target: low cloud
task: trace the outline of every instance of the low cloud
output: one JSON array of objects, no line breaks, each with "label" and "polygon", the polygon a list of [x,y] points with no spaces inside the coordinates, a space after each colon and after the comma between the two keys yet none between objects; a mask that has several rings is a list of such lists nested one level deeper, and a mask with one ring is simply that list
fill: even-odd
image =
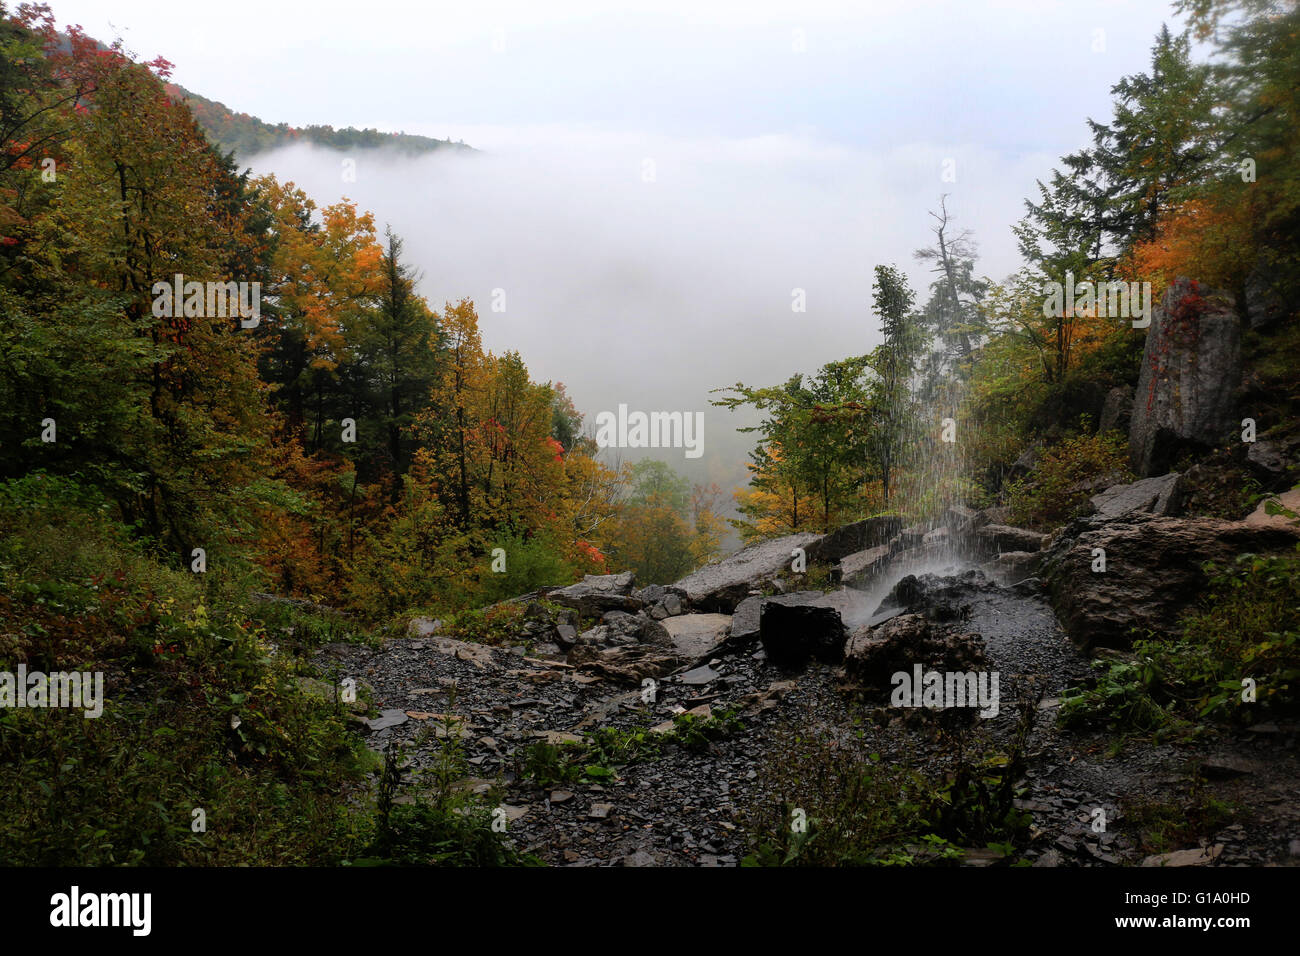
[{"label": "low cloud", "polygon": [[[301,186],[322,205],[346,196],[404,236],[409,261],[422,271],[420,289],[434,307],[466,296],[476,301],[486,348],[519,350],[536,378],[562,381],[588,420],[623,403],[633,410],[704,412],[704,455],[696,461],[664,449],[624,453],[629,460],[648,453],[664,459],[696,481],[717,481],[728,490],[743,482],[752,437],[734,431],[753,420],[709,405],[710,390],[736,383],[771,384],[880,344],[879,326],[870,309],[873,265],[893,262],[908,272],[921,298],[932,278],[910,259],[913,250],[932,241],[928,211],[945,192],[959,227],[973,229],[982,248],[981,270],[1000,277],[1018,264],[1009,225],[1020,217],[1023,199],[1052,163],[1048,155],[1001,156],[984,147],[951,148],[920,143],[873,151],[822,142],[812,136],[680,139],[557,127],[467,130],[465,141],[488,147],[479,153],[411,158],[380,152],[356,152],[356,182],[342,181],[343,154],[303,144],[252,157],[245,164]],[[792,312],[794,289],[805,290],[807,311]],[[490,311],[495,289],[505,292],[505,312]],[[947,159],[953,160],[957,182],[941,180]]]}]

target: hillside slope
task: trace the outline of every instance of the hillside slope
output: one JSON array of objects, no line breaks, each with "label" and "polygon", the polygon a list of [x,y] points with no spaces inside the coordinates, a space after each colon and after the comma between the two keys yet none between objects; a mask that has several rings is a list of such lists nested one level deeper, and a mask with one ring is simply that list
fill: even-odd
[{"label": "hillside slope", "polygon": [[211,100],[170,82],[166,90],[173,100],[185,101],[211,141],[224,151],[233,151],[241,157],[297,142],[305,142],[340,150],[394,146],[409,154],[421,154],[441,150],[473,150],[463,143],[403,133],[389,133],[370,128],[359,130],[353,127],[338,129],[328,125],[294,127],[285,123],[271,124],[247,113],[236,113],[222,103]]}]

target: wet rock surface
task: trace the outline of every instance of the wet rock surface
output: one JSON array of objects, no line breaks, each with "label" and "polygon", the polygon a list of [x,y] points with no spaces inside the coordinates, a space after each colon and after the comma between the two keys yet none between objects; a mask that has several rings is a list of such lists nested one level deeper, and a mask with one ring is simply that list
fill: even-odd
[{"label": "wet rock surface", "polygon": [[677,582],[676,587],[686,592],[690,604],[697,610],[730,613],[755,588],[766,582],[776,578],[792,565],[792,553],[799,548],[807,554],[825,536],[806,533],[801,533],[761,542],[744,548],[719,562],[706,566]]},{"label": "wet rock surface", "polygon": [[1053,601],[1067,632],[1083,647],[1129,647],[1136,632],[1170,633],[1180,612],[1202,594],[1208,580],[1202,564],[1211,561],[1226,564],[1239,554],[1276,552],[1293,548],[1298,537],[1294,528],[1206,518],[1170,518],[1132,512],[1114,520],[1095,517],[1074,522],[1056,537],[1043,560],[1044,576],[1050,585]]},{"label": "wet rock surface", "polygon": [[[750,850],[744,826],[748,810],[775,799],[767,770],[809,733],[838,738],[850,733],[884,760],[939,772],[953,760],[951,744],[939,731],[943,722],[890,707],[890,675],[917,664],[948,670],[995,670],[1000,674],[1001,712],[988,719],[959,715],[1004,743],[1013,734],[1019,701],[1036,701],[1040,716],[1028,742],[1029,761],[1016,805],[1032,815],[1032,840],[1024,855],[1038,866],[1162,865],[1139,839],[1138,809],[1150,801],[1183,795],[1197,777],[1218,796],[1252,808],[1241,820],[1212,834],[1214,850],[1200,866],[1300,862],[1289,850],[1300,833],[1295,726],[1268,725],[1187,745],[1134,743],[1116,754],[1108,735],[1060,731],[1053,722],[1062,690],[1089,678],[1091,667],[1057,623],[1042,586],[1032,578],[1007,589],[972,570],[957,575],[909,575],[892,588],[886,609],[865,605],[860,592],[790,594],[757,606],[760,635],[711,644],[703,660],[664,644],[575,645],[565,659],[544,658],[513,648],[467,644],[436,634],[391,639],[379,647],[332,644],[318,654],[320,673],[359,678],[372,698],[365,744],[381,752],[394,740],[406,746],[405,786],[417,791],[420,771],[434,764],[448,713],[475,775],[464,786],[486,791],[495,786],[509,819],[507,837],[555,866],[736,866]],[[670,732],[675,714],[736,714],[744,728],[694,749],[670,742],[653,758],[621,766],[607,779],[539,787],[523,774],[523,760],[532,744],[583,740],[600,727]],[[879,623],[853,626],[842,667],[820,661],[813,653],[795,670],[776,666],[760,642],[763,611],[827,617],[837,603]],[[718,634],[722,615],[687,614],[656,623],[684,620],[690,633]],[[1196,851],[1163,863],[1176,866],[1198,855],[1200,847],[1173,846],[1162,852]],[[722,635],[751,614],[738,608]],[[968,865],[990,863],[973,847]]]}]

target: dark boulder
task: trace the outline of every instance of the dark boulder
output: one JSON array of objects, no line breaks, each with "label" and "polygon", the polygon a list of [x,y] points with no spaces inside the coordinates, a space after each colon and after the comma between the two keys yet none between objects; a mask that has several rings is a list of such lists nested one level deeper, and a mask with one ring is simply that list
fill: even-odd
[{"label": "dark boulder", "polygon": [[840,614],[833,608],[802,604],[788,605],[767,601],[762,606],[760,613],[760,637],[769,661],[780,667],[797,668],[814,659],[833,664],[841,662],[846,635]]}]

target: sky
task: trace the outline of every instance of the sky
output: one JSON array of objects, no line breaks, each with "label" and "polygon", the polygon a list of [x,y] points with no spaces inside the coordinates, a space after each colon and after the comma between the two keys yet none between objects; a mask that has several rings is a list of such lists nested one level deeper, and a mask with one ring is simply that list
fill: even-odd
[{"label": "sky", "polygon": [[[530,0],[499,2],[224,2],[209,5],[143,0],[49,0],[59,24],[77,23],[104,42],[120,36],[139,58],[167,57],[175,83],[273,123],[369,127],[463,140],[479,153],[406,159],[379,153],[356,153],[355,181],[346,179],[339,154],[303,146],[240,159],[255,172],[295,182],[323,205],[348,196],[402,236],[431,306],[470,297],[477,305],[485,348],[518,350],[537,380],[562,381],[590,423],[602,409],[704,412],[705,455],[694,462],[678,450],[657,454],[694,480],[741,484],[751,438],[733,430],[749,420],[709,405],[711,390],[735,384],[767,385],[871,349],[881,340],[870,306],[873,265],[892,262],[907,272],[922,302],[933,278],[911,253],[932,241],[930,216],[944,194],[956,228],[970,230],[980,249],[979,272],[999,280],[1020,265],[1011,229],[1061,156],[1088,143],[1087,118],[1110,119],[1110,87],[1124,75],[1146,70],[1160,24],[1180,25],[1170,3],[1147,0],[981,0],[891,3]],[[792,311],[800,289],[807,311]]]}]

